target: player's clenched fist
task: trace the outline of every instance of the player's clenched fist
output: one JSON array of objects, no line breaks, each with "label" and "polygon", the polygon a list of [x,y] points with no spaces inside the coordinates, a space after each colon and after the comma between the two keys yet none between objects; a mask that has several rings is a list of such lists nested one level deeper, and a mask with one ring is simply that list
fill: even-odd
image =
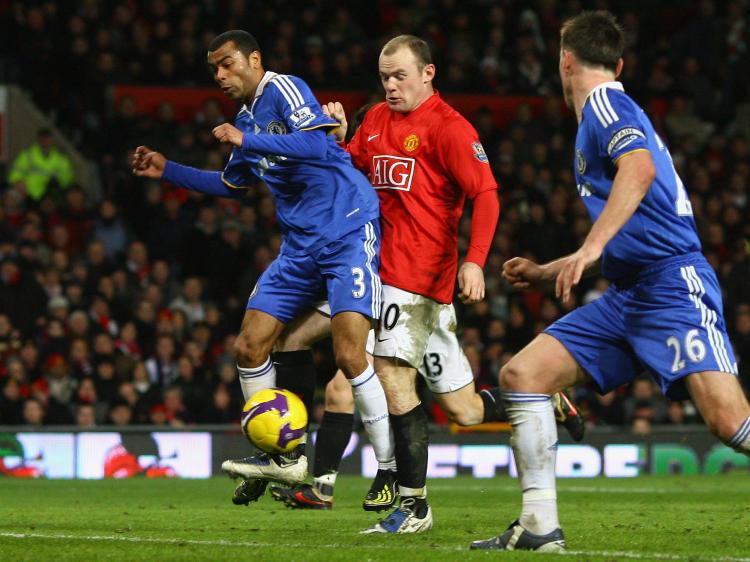
[{"label": "player's clenched fist", "polygon": [[527,289],[538,285],[544,281],[543,268],[532,261],[521,257],[516,257],[506,261],[503,265],[502,276],[514,287],[520,289]]},{"label": "player's clenched fist", "polygon": [[216,139],[221,142],[233,144],[238,147],[242,147],[243,136],[242,132],[231,124],[225,123],[214,128],[212,132]]},{"label": "player's clenched fist", "polygon": [[485,282],[482,268],[479,265],[472,262],[464,262],[460,268],[458,274],[459,298],[466,304],[472,304],[481,301],[485,295]]},{"label": "player's clenched fist", "polygon": [[132,166],[132,173],[137,176],[159,179],[162,177],[167,160],[164,155],[145,146],[138,146],[133,153]]},{"label": "player's clenched fist", "polygon": [[340,102],[328,102],[322,106],[323,111],[326,115],[339,122],[340,127],[334,132],[337,142],[343,142],[345,138],[348,126],[346,118],[345,110]]}]

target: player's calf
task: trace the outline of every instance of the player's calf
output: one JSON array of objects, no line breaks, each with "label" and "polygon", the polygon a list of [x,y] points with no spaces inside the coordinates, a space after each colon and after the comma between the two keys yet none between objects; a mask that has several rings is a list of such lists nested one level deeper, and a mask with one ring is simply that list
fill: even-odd
[{"label": "player's calf", "polygon": [[[391,415],[396,454],[399,485],[402,495],[411,496],[417,496],[422,494],[425,485],[429,436],[427,416],[420,403],[410,412],[400,415]],[[410,491],[404,493],[404,487]]]},{"label": "player's calf", "polygon": [[450,421],[462,426],[470,426],[493,421],[499,421],[499,414],[497,410],[497,402],[499,402],[499,394],[498,389],[484,390],[479,393],[475,392],[473,381],[468,385],[455,391],[434,394],[435,399]]},{"label": "player's calf", "polygon": [[687,388],[693,401],[711,432],[715,434],[719,439],[737,451],[750,456],[750,406],[736,376],[729,373],[712,371],[690,374],[686,379]]},{"label": "player's calf", "polygon": [[[437,395],[440,405],[444,410],[451,421],[462,426],[471,426],[477,424],[504,421],[508,420],[501,398],[501,392],[499,388],[484,389],[475,395],[473,387],[467,387],[468,393],[464,394],[464,389],[442,395]],[[563,391],[552,396],[557,423],[565,427],[572,439],[577,442],[581,441],[585,432],[585,425],[580,412]]]}]

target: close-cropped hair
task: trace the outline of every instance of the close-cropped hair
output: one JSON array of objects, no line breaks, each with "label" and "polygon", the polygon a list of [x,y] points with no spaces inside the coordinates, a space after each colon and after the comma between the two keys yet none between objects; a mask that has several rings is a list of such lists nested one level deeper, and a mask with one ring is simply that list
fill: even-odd
[{"label": "close-cropped hair", "polygon": [[417,61],[417,65],[420,72],[428,65],[432,63],[431,51],[429,46],[426,41],[413,35],[400,35],[388,41],[384,46],[382,50],[382,55],[391,55],[398,51],[401,47],[408,47],[414,55]]},{"label": "close-cropped hair", "polygon": [[208,46],[208,51],[215,51],[228,42],[233,42],[237,48],[244,56],[248,56],[253,52],[260,51],[260,47],[254,36],[247,32],[242,30],[231,30],[222,33],[215,37]]},{"label": "close-cropped hair", "polygon": [[590,66],[601,66],[614,72],[623,53],[625,44],[624,32],[621,26],[610,12],[602,10],[596,11],[585,11],[566,21],[561,28],[561,48],[570,51],[584,64]]}]

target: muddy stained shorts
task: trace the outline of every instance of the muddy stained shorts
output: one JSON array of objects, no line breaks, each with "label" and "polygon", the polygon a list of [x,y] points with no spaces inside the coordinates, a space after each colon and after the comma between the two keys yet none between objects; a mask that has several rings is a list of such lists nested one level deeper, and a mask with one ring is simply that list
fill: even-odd
[{"label": "muddy stained shorts", "polygon": [[452,304],[443,304],[426,297],[412,293],[387,285],[383,285],[383,304],[380,321],[375,332],[374,355],[397,358],[416,368],[425,379],[429,389],[434,393],[448,393],[459,389],[473,382],[473,373],[458,341],[456,333],[457,325],[455,310]]}]

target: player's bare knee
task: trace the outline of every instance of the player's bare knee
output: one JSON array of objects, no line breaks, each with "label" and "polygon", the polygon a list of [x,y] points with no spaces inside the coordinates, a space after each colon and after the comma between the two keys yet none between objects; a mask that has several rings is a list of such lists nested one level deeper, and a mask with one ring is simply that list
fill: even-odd
[{"label": "player's bare knee", "polygon": [[554,381],[545,379],[542,375],[527,367],[520,361],[513,359],[501,368],[499,376],[499,386],[504,391],[552,394],[557,391],[554,388],[556,383]]},{"label": "player's bare knee", "polygon": [[258,366],[264,362],[269,356],[271,350],[268,345],[263,345],[255,341],[248,334],[240,334],[236,339],[234,345],[234,351],[237,364],[241,367],[251,367]]},{"label": "player's bare knee", "polygon": [[335,360],[337,367],[343,371],[348,378],[354,378],[363,372],[367,368],[368,364],[364,348],[356,349],[351,346],[341,347],[343,348],[335,350]]},{"label": "player's bare knee", "polygon": [[517,391],[521,392],[524,391],[523,384],[523,373],[516,366],[512,360],[502,367],[499,374],[499,380],[500,388],[507,391]]},{"label": "player's bare knee", "polygon": [[240,366],[249,364],[248,345],[244,338],[238,336],[235,340],[233,349],[236,362]]}]

